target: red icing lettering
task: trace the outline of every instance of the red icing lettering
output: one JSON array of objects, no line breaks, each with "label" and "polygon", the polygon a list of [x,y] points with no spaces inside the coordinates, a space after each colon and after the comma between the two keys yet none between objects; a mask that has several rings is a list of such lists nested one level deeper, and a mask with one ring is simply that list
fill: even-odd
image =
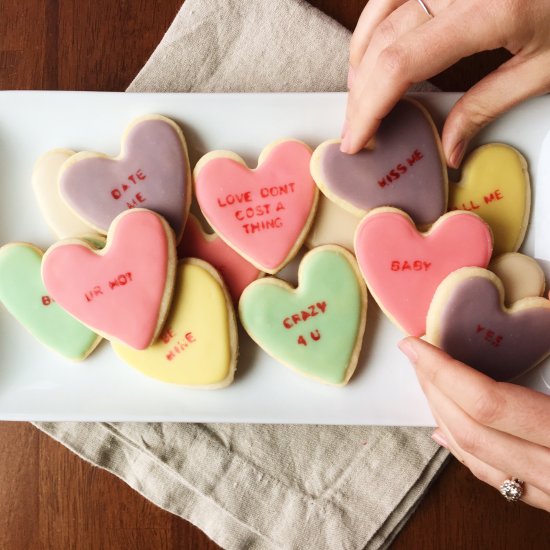
[{"label": "red icing lettering", "polygon": [[237,220],[241,221],[259,216],[263,216],[269,214],[271,205],[269,204],[264,204],[262,205],[258,205],[254,207],[249,207],[244,210],[238,210],[234,213]]},{"label": "red icing lettering", "polygon": [[426,272],[431,268],[432,263],[427,261],[421,260],[392,260],[390,266],[391,271],[395,271],[400,272],[407,271]]},{"label": "red icing lettering", "polygon": [[168,327],[170,328],[165,329],[161,335],[161,339],[164,344],[168,344],[175,336],[175,333],[174,333],[172,328]]},{"label": "red icing lettering", "polygon": [[[197,341],[192,332],[187,332],[182,339],[178,339],[176,343],[172,345],[171,349],[165,354],[165,358],[169,361],[174,360],[179,354],[184,353],[189,346]],[[170,338],[163,343],[169,343],[176,335],[172,332]]]},{"label": "red icing lettering", "polygon": [[118,275],[115,279],[109,281],[109,287],[111,290],[117,287],[119,287],[124,286],[130,282],[132,282],[132,273],[130,272],[126,272],[128,273]]},{"label": "red icing lettering", "polygon": [[87,302],[91,302],[94,298],[98,296],[103,295],[103,291],[99,285],[95,285],[92,290],[86,293],[85,294],[85,298]]},{"label": "red icing lettering", "polygon": [[312,332],[311,331],[310,335],[313,341],[319,341],[321,337],[319,330],[316,330]]},{"label": "red icing lettering", "polygon": [[283,224],[282,219],[279,217],[271,219],[265,220],[254,223],[247,223],[242,226],[246,234],[254,234],[265,230],[282,228]]},{"label": "red icing lettering", "polygon": [[495,331],[481,325],[477,323],[476,329],[476,333],[482,337],[484,341],[495,347],[499,347],[502,342],[504,338],[502,335],[498,335]]},{"label": "red icing lettering", "polygon": [[230,206],[236,204],[248,203],[252,202],[252,198],[251,191],[247,191],[239,194],[229,194],[222,198],[217,198],[218,205],[223,208],[223,207]]},{"label": "red icing lettering", "polygon": [[52,299],[47,295],[43,296],[42,296],[41,300],[43,305],[46,306],[50,305],[52,303]]},{"label": "red icing lettering", "polygon": [[307,343],[304,337],[303,336],[299,336],[297,340],[298,344],[300,345],[307,346]]},{"label": "red icing lettering", "polygon": [[[122,182],[121,184],[111,190],[111,196],[116,200],[120,199],[132,186],[126,182]],[[134,185],[146,179],[146,176],[142,170],[138,169],[135,173],[131,174],[127,177],[127,181]],[[131,208],[135,207],[137,203],[144,202],[145,200],[139,192],[133,200],[127,201],[127,207]]]},{"label": "red icing lettering", "polygon": [[323,302],[318,302],[309,306],[298,313],[293,314],[284,318],[282,322],[283,326],[287,329],[291,329],[292,328],[299,323],[307,321],[310,317],[314,317],[325,313],[327,308],[327,304],[324,300]]},{"label": "red icing lettering", "polygon": [[490,204],[491,202],[498,201],[502,200],[504,197],[499,189],[497,189],[492,193],[483,197],[486,204]]},{"label": "red icing lettering", "polygon": [[413,153],[411,157],[407,158],[407,164],[412,167],[415,164],[420,160],[424,158],[424,156],[422,152],[417,149],[413,152]]},{"label": "red icing lettering", "polygon": [[458,210],[472,211],[480,208],[480,205],[476,204],[474,201],[470,201],[457,206],[452,206],[450,209],[451,211]]},{"label": "red icing lettering", "polygon": [[281,195],[285,195],[290,193],[294,193],[294,189],[295,183],[293,182],[291,183],[268,187],[264,187],[260,189],[260,196],[263,198],[272,197],[276,197]]},{"label": "red icing lettering", "polygon": [[111,191],[111,195],[112,195],[114,199],[119,199],[122,195],[122,194],[118,189],[114,189]]},{"label": "red icing lettering", "polygon": [[278,202],[276,206],[275,211],[278,212],[282,210],[285,210],[286,208],[282,202]]}]

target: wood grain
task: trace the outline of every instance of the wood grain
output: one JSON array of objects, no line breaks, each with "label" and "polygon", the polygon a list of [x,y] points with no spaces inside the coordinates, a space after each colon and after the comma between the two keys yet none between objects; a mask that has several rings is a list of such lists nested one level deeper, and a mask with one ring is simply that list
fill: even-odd
[{"label": "wood grain", "polygon": [[[176,549],[212,550],[219,547],[190,524],[156,507],[109,473],[91,466],[28,424],[0,422],[0,549],[18,550],[39,549]],[[152,52],[180,7],[181,0],[29,0],[0,0],[0,89],[37,89],[124,90]],[[477,481],[463,466],[454,461],[433,485],[420,507],[393,545],[393,549],[440,549],[505,548],[547,549],[550,538],[550,521],[548,515],[522,504],[510,505],[494,490]],[[434,80],[446,90],[464,90],[507,57],[503,51],[469,58]],[[366,1],[362,0],[310,0],[312,4],[352,29]]]}]

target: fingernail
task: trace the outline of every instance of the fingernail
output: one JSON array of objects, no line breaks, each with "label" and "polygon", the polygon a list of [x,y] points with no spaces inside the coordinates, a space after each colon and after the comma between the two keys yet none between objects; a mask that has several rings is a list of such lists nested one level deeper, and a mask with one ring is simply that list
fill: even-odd
[{"label": "fingernail", "polygon": [[458,168],[462,161],[464,155],[466,143],[462,140],[456,145],[451,154],[449,160],[450,166],[453,168]]},{"label": "fingernail", "polygon": [[348,128],[348,121],[349,120],[345,119],[341,132],[341,138],[344,138],[345,134],[346,135]]},{"label": "fingernail", "polygon": [[355,77],[355,71],[351,65],[349,65],[347,81],[347,88],[350,89],[353,85],[353,84]]},{"label": "fingernail", "polygon": [[447,440],[439,428],[432,433],[431,438],[439,445],[447,449],[449,448],[449,445]]},{"label": "fingernail", "polygon": [[350,151],[351,140],[349,132],[348,133],[347,128],[345,133],[344,133],[340,147],[341,152],[345,153],[349,153]]},{"label": "fingernail", "polygon": [[398,343],[398,346],[401,351],[409,360],[414,366],[417,361],[418,357],[417,352],[410,340],[411,339],[405,338]]}]

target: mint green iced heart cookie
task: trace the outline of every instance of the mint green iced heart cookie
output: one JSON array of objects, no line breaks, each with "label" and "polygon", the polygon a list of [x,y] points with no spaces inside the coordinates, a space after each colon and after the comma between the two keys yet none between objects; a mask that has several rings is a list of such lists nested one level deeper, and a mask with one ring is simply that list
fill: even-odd
[{"label": "mint green iced heart cookie", "polygon": [[69,359],[82,360],[94,349],[102,338],[68,314],[49,297],[41,278],[41,264],[43,252],[31,244],[21,243],[11,243],[0,248],[0,300],[11,314],[40,342]]},{"label": "mint green iced heart cookie", "polygon": [[265,351],[286,365],[301,373],[326,383],[337,385],[346,384],[355,370],[366,322],[367,292],[354,257],[342,247],[328,245],[311,250],[303,259],[299,271],[299,286],[295,290],[285,282],[275,278],[260,279],[247,287],[242,295],[239,305],[240,318],[247,332]]}]

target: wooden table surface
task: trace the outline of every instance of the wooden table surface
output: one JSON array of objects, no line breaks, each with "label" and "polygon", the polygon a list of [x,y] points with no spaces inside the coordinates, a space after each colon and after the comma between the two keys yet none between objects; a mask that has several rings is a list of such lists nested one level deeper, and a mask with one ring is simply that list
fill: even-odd
[{"label": "wooden table surface", "polygon": [[[191,524],[154,506],[112,475],[87,464],[29,424],[19,423],[0,423],[0,549],[111,549],[116,548],[149,549],[213,549],[219,548]],[[27,89],[123,91],[154,49],[180,7],[181,0],[0,0],[0,89]],[[477,481],[464,467],[453,460],[432,487],[414,515],[393,545],[393,549],[548,549],[550,540],[550,516],[523,504],[510,505],[494,490]],[[463,90],[505,58],[502,51],[467,59],[434,80],[443,90]],[[313,4],[353,30],[365,0],[310,0]]]}]

